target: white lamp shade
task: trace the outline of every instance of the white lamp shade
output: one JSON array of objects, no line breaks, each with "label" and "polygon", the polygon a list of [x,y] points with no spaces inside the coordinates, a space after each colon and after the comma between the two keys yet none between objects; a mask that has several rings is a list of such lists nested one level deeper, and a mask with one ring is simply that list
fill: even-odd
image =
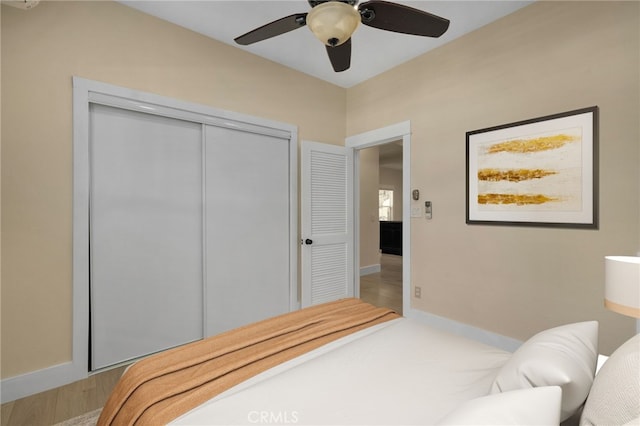
[{"label": "white lamp shade", "polygon": [[346,3],[335,1],[330,1],[316,6],[308,13],[306,20],[307,25],[315,36],[323,43],[330,46],[337,46],[347,41],[356,29],[361,19],[360,15],[356,8]]},{"label": "white lamp shade", "polygon": [[605,256],[605,306],[609,309],[615,312],[640,319],[640,257],[624,256]]}]

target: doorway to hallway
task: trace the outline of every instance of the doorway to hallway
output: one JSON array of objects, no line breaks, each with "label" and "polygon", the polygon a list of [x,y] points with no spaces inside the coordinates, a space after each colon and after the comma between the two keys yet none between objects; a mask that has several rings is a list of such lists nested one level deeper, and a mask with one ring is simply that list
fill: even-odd
[{"label": "doorway to hallway", "polygon": [[[396,146],[400,147],[402,152],[401,171],[401,177],[396,184],[396,192],[402,196],[394,205],[401,213],[393,218],[402,223],[401,256],[383,259],[396,259],[396,265],[402,272],[397,277],[401,282],[400,302],[394,302],[401,305],[401,309],[396,309],[404,315],[408,314],[411,310],[410,304],[411,262],[411,214],[410,164],[411,146],[411,121],[406,121],[351,136],[346,139],[345,146],[353,151],[354,177],[354,186],[353,203],[355,212],[354,216],[354,243],[356,265],[354,277],[356,297],[362,297],[361,290],[368,290],[367,285],[361,286],[361,279],[368,275],[380,273],[381,281],[386,277],[382,266],[383,260],[379,241],[380,235],[379,182],[378,178],[367,181],[363,180],[360,175],[361,170],[364,165],[363,158],[368,148],[377,148],[378,162],[380,152],[386,148]],[[374,183],[374,196],[373,208],[369,207],[363,209],[361,197],[366,190],[364,181]],[[366,235],[373,235],[377,237],[374,242],[363,242]],[[363,223],[368,223],[373,232],[363,232]],[[375,256],[369,257],[362,252],[366,250],[375,250]]]}]

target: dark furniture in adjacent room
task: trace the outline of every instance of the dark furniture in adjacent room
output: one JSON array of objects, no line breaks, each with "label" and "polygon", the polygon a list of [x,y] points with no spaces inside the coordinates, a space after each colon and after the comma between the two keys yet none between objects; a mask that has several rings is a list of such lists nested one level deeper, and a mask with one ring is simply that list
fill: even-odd
[{"label": "dark furniture in adjacent room", "polygon": [[398,255],[402,255],[402,221],[380,221],[380,248],[383,253]]}]

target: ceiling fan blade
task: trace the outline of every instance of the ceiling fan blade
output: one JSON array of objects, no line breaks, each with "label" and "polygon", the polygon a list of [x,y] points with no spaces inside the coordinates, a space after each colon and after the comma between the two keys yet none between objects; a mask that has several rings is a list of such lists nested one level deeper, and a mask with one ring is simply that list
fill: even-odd
[{"label": "ceiling fan blade", "polygon": [[326,49],[330,60],[332,65],[335,72],[341,72],[349,69],[351,60],[351,37],[347,41],[337,46],[333,47],[326,45]]},{"label": "ceiling fan blade", "polygon": [[307,13],[300,13],[291,15],[266,24],[234,39],[235,42],[241,45],[247,45],[283,34],[306,25],[306,19]]},{"label": "ceiling fan blade", "polygon": [[448,29],[450,20],[407,6],[380,0],[372,0],[360,4],[358,8],[362,17],[362,23],[368,26],[384,30],[413,35],[435,37],[439,37]]}]

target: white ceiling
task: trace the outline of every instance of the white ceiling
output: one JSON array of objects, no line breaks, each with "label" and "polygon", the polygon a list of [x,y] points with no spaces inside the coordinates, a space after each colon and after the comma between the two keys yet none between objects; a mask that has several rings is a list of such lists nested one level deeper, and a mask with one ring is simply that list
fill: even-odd
[{"label": "white ceiling", "polygon": [[202,0],[198,1],[176,0],[121,0],[120,3],[263,57],[342,87],[350,87],[398,65],[515,11],[533,2],[524,0],[494,1],[484,0],[467,1],[455,0],[427,1],[394,1],[449,19],[451,23],[447,33],[436,39],[394,33],[360,25],[352,37],[352,60],[350,69],[340,73],[333,72],[324,47],[307,28],[301,28],[282,35],[247,46],[239,46],[232,40],[238,36],[274,20],[296,13],[308,12],[310,7],[306,0]]}]

